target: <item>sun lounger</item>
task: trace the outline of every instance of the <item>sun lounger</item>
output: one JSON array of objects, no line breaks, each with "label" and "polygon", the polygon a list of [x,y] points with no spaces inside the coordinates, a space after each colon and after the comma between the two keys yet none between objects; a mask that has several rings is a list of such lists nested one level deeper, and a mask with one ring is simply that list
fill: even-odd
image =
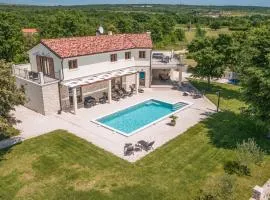
[{"label": "sun lounger", "polygon": [[139,140],[141,141],[138,141],[138,143],[141,147],[143,150],[148,151],[152,149],[153,149],[153,143],[154,145],[155,141],[153,141],[149,143],[143,140]]},{"label": "sun lounger", "polygon": [[104,104],[107,102],[108,98],[108,97],[107,93],[104,92],[102,97],[100,98],[99,99],[99,103]]},{"label": "sun lounger", "polygon": [[124,150],[124,154],[125,156],[129,156],[134,154],[134,150],[135,150],[133,145],[131,143],[127,143],[126,145],[125,143]]}]

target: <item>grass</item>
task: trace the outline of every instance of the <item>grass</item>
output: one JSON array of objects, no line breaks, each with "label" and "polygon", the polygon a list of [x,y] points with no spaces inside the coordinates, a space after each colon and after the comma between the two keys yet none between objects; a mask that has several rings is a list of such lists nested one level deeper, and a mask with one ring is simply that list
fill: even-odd
[{"label": "grass", "polygon": [[[234,150],[236,143],[251,137],[255,138],[257,142],[265,151],[270,152],[270,142],[264,138],[264,128],[238,113],[236,105],[228,104],[228,110],[214,115],[191,128],[184,134],[169,142],[135,163],[131,164],[63,130],[58,130],[26,141],[9,149],[0,151],[0,199],[102,199],[122,200],[127,199],[170,199],[190,200],[195,198],[201,187],[214,177],[224,173],[223,167],[225,163],[234,159]],[[262,184],[269,178],[270,170],[270,158],[268,154],[261,166],[251,166],[251,176],[236,177],[238,185],[236,192],[238,200],[248,199],[251,194],[252,187],[257,184]],[[238,93],[239,87],[218,84],[214,87],[222,88],[226,93],[223,98],[223,106],[227,100],[236,103],[240,108],[243,104]],[[204,82],[196,82],[197,86],[203,87]],[[206,95],[212,96],[211,92]]]},{"label": "grass", "polygon": [[239,113],[241,108],[246,107],[245,103],[241,100],[241,96],[240,93],[241,87],[239,86],[229,84],[215,83],[211,83],[211,87],[209,91],[207,83],[208,82],[199,80],[193,79],[189,81],[195,86],[195,87],[201,91],[204,91],[207,98],[211,100],[214,104],[217,104],[218,100],[217,92],[220,91],[220,108],[223,110],[231,111],[235,113]]},{"label": "grass", "polygon": [[[230,34],[233,32],[231,31],[226,27],[223,28],[221,28],[217,30],[213,30],[209,28],[206,28],[206,36],[211,37],[218,37],[219,34]],[[194,29],[190,30],[192,31],[187,31],[186,29],[185,34],[186,38],[188,44],[189,43],[194,39],[196,34],[196,30]]]}]

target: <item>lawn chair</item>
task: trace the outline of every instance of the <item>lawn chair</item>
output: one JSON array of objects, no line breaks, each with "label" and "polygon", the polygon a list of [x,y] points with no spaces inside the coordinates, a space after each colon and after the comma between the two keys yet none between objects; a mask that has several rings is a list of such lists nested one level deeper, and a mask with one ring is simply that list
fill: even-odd
[{"label": "lawn chair", "polygon": [[125,156],[129,156],[134,154],[134,150],[135,150],[132,144],[131,143],[127,143],[126,145],[125,143],[124,150],[124,154]]},{"label": "lawn chair", "polygon": [[137,142],[141,147],[143,150],[148,151],[152,149],[153,149],[153,143],[154,145],[155,141],[153,141],[149,143],[143,140],[141,140]]},{"label": "lawn chair", "polygon": [[107,102],[108,98],[108,97],[107,93],[104,92],[102,97],[100,98],[99,99],[99,103],[104,104]]},{"label": "lawn chair", "polygon": [[121,100],[120,99],[120,96],[115,92],[113,92],[112,95],[112,100],[117,101]]}]

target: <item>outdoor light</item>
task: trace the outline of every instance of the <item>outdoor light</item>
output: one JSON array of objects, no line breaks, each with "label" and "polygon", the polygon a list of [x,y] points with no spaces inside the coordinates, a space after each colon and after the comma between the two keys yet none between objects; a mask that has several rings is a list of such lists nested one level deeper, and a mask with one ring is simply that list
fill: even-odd
[{"label": "outdoor light", "polygon": [[220,90],[216,92],[216,93],[218,97],[217,111],[218,112],[219,112],[220,98]]}]

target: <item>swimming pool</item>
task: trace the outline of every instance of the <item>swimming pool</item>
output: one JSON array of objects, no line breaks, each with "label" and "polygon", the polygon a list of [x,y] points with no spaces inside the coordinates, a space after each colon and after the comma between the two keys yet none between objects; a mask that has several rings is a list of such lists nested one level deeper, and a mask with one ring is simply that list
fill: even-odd
[{"label": "swimming pool", "polygon": [[175,104],[172,104],[157,100],[151,99],[135,105],[123,110],[114,113],[97,119],[96,118],[95,122],[105,127],[124,135],[129,136],[169,116],[179,111],[190,104],[183,102],[179,102]]}]

